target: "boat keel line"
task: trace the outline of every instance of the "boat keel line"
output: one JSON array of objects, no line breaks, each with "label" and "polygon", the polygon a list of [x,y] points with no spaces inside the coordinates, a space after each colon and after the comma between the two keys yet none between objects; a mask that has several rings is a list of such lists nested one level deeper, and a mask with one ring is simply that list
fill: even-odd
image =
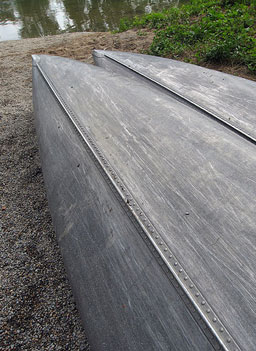
[{"label": "boat keel line", "polygon": [[198,111],[199,111],[209,118],[213,119],[230,130],[246,140],[256,145],[256,139],[252,136],[240,129],[236,127],[213,112],[202,106],[196,103],[192,100],[172,89],[152,78],[122,62],[117,59],[112,57],[108,54],[104,54],[104,57],[125,68],[129,71],[131,71],[143,78],[149,82],[173,96],[175,99]]},{"label": "boat keel line", "polygon": [[169,280],[175,288],[195,320],[214,348],[215,350],[236,351],[242,351],[204,297],[184,269],[180,263],[161,237],[122,181],[120,177],[110,164],[104,155],[99,149],[96,143],[86,130],[81,126],[77,117],[64,100],[50,79],[36,61],[35,65],[59,104],[71,122],[77,133],[84,143],[87,151],[92,158],[96,166],[112,190],[138,231],[140,235],[166,274]]}]

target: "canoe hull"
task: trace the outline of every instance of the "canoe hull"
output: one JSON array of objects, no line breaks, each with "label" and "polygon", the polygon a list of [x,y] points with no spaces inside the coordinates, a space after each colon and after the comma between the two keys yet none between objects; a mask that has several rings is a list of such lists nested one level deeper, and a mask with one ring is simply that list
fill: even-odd
[{"label": "canoe hull", "polygon": [[[254,257],[256,245],[254,215],[256,186],[252,176],[256,169],[255,144],[253,129],[256,122],[249,108],[245,109],[245,121],[241,117],[241,107],[229,83],[237,80],[223,75],[225,99],[233,98],[235,104],[222,110],[218,88],[212,89],[212,84],[204,80],[207,96],[198,103],[197,99],[202,89],[199,77],[190,93],[187,87],[191,76],[200,71],[208,77],[212,73],[189,65],[145,56],[108,52],[95,52],[97,67],[62,58],[46,56],[33,56],[33,94],[36,123],[43,171],[51,214],[67,271],[90,343],[95,350],[240,350],[239,343],[244,350],[251,350],[254,344],[256,270]],[[252,93],[256,87],[242,79],[241,91]],[[221,80],[221,74],[213,73],[217,86]],[[213,99],[214,110],[206,105]],[[186,82],[182,66],[189,75]],[[160,75],[163,69],[167,76]],[[170,73],[171,65],[175,70]]]},{"label": "canoe hull", "polygon": [[57,237],[72,288],[90,343],[95,350],[198,350],[198,345],[202,345],[204,350],[212,350],[212,346],[196,323],[171,281],[174,277],[168,277],[155,258],[155,251],[148,249],[149,243],[143,238],[144,234],[130,215],[122,199],[102,169],[93,153],[51,91],[38,69],[34,66],[33,79],[34,110],[36,118],[36,127],[39,141],[40,153],[48,201]]}]

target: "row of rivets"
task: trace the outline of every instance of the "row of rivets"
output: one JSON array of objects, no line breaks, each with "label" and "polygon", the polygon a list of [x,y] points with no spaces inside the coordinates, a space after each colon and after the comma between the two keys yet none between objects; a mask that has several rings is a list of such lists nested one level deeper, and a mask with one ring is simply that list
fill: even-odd
[{"label": "row of rivets", "polygon": [[[216,324],[218,320],[216,319],[218,318],[214,317],[212,318],[212,322]],[[219,330],[220,334],[224,332],[224,328],[220,326]],[[206,301],[202,299],[201,304],[202,306],[206,306]],[[200,293],[199,292],[195,292],[195,296],[198,298],[200,297]],[[174,261],[173,265],[177,268],[178,266],[178,262],[176,261]],[[189,287],[191,290],[194,289],[194,284],[190,284]],[[158,245],[161,247],[163,244],[163,242],[159,240]],[[188,281],[189,279],[187,275],[185,275],[184,278],[185,281]],[[205,312],[209,314],[211,311],[208,307]],[[174,258],[172,254],[169,254],[169,258],[174,260]],[[178,272],[181,273],[183,273],[183,269],[181,268],[179,268]],[[232,339],[228,338],[226,340],[227,343],[230,343]],[[165,252],[169,251],[168,250],[166,246],[163,250]],[[156,234],[155,239],[159,239],[160,238],[158,234],[157,236]],[[204,322],[204,328],[206,328],[207,327]],[[176,289],[179,285],[175,284]],[[196,312],[196,309],[193,309],[194,312]],[[200,317],[197,319],[201,319],[201,317]]]},{"label": "row of rivets", "polygon": [[[206,301],[204,300],[202,300],[201,303],[202,306],[206,305]],[[199,294],[201,293],[197,292],[196,291],[195,295],[197,298],[201,295]],[[160,246],[164,245],[163,244],[163,241],[159,241],[158,244]],[[176,267],[178,266],[178,262],[176,261],[174,261],[174,266]],[[184,278],[185,282],[186,281],[189,279],[187,275],[185,275]],[[183,272],[183,269],[181,268],[179,268],[178,272],[181,273]],[[165,253],[166,252],[168,251],[168,248],[166,247],[163,249]],[[172,254],[169,254],[169,258],[172,259],[174,259]],[[192,284],[190,284],[190,289],[193,289],[194,287],[194,285]],[[180,288],[179,284],[175,284],[176,289],[177,288]],[[216,317],[214,317],[213,320],[213,322],[215,322],[217,321]],[[159,235],[157,235],[156,234],[155,239],[159,239]],[[207,310],[207,313],[211,312],[210,311],[209,307]],[[181,291],[181,294],[184,295],[184,293],[185,292]],[[221,330],[225,331],[224,330],[221,326],[220,330]],[[206,328],[205,322],[204,324],[204,328]],[[196,309],[193,309],[194,312],[196,312]],[[201,320],[201,319],[200,315],[198,319]],[[172,277],[174,276],[171,273]]]},{"label": "row of rivets", "polygon": [[[143,212],[141,212],[140,208],[137,207],[136,210],[139,214],[143,222],[147,222],[147,218],[143,216]],[[150,229],[151,233],[153,233],[154,229],[148,221],[147,227]],[[132,197],[127,192],[125,195],[127,198],[127,200],[132,200]],[[118,179],[114,172],[110,169],[110,174],[112,174],[114,179]],[[224,332],[224,328],[220,326],[219,330],[222,334]],[[170,272],[169,276],[171,280],[172,279],[174,278],[172,273]],[[217,321],[216,317],[213,317],[212,320],[215,324]],[[176,289],[180,288],[179,284],[177,282],[175,285]],[[144,239],[144,240],[148,241],[148,236],[146,235],[145,234]],[[176,261],[175,260],[174,265],[176,267],[178,266],[178,262]],[[197,291],[194,296],[199,297],[200,295]],[[134,204],[129,203],[130,206],[136,206],[135,202],[132,203]],[[203,300],[200,305],[204,305],[207,303]],[[159,243],[160,247],[164,244],[161,240]],[[168,249],[166,246],[163,250],[167,253]],[[179,268],[179,273],[183,272],[183,268]],[[184,278],[185,282],[186,280],[187,282],[188,278],[186,275]],[[191,290],[192,288],[193,290],[194,286],[192,283],[190,286]],[[229,342],[230,344],[231,340],[229,337],[227,340],[228,344]],[[209,308],[205,312],[210,313],[211,312]],[[171,255],[170,253],[169,258],[173,258],[173,257],[172,253]],[[156,239],[159,239],[159,235],[155,236]],[[124,188],[122,185],[121,188],[124,192]],[[116,183],[120,183],[119,178]],[[181,291],[182,295],[184,295],[184,291]],[[103,158],[102,154],[101,156],[100,154],[101,158]],[[107,164],[106,160],[104,164]],[[193,312],[196,312],[195,308]],[[198,319],[201,319],[200,315]],[[207,325],[203,326],[206,327],[206,326]]]},{"label": "row of rivets", "polygon": [[[186,280],[187,282],[188,278],[186,275],[184,278],[185,282]],[[202,305],[206,304],[205,303],[205,301],[202,301]],[[190,286],[192,288],[194,287],[192,283]],[[169,258],[172,258],[172,255],[169,255]],[[227,342],[230,342],[230,339],[227,339]],[[156,240],[157,239],[160,237],[156,236]],[[190,213],[186,212],[186,215]],[[183,271],[179,270],[180,273]],[[120,61],[116,60],[114,60],[118,62]],[[130,68],[128,64],[127,66],[129,68]],[[166,253],[166,248],[164,250]],[[213,335],[211,335],[212,337],[213,339]],[[108,57],[107,55],[104,56]],[[218,348],[221,349],[221,347]],[[209,310],[208,308],[207,311]],[[111,56],[110,57],[111,59]]]},{"label": "row of rivets", "polygon": [[[178,262],[176,260],[174,263],[175,268],[176,267],[178,266]],[[182,273],[183,271],[183,269],[181,268],[179,268],[179,273]],[[171,254],[169,254],[169,258],[172,259],[173,259],[173,255]],[[182,289],[180,292],[181,295],[184,295],[184,291]],[[161,246],[163,245],[163,243],[161,240],[158,244]],[[188,279],[188,278],[185,274],[184,280],[187,281]],[[176,289],[181,287],[177,284],[175,284]],[[165,247],[164,250],[164,252],[167,252],[168,251],[167,247]],[[159,236],[157,235],[154,237],[157,239],[159,239]],[[202,305],[206,304],[205,303],[204,299],[202,302]],[[196,296],[199,297],[199,293],[197,291]],[[203,326],[206,328],[206,325]],[[194,311],[195,312],[196,312],[195,308]]]}]

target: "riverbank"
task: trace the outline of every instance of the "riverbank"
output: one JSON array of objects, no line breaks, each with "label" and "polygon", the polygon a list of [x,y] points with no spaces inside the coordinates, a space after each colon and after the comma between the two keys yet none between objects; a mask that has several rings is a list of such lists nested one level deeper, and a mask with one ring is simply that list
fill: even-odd
[{"label": "riverbank", "polygon": [[[31,54],[48,54],[74,58],[85,62],[92,63],[91,53],[94,48],[135,52],[141,52],[148,49],[153,39],[154,33],[146,28],[138,31],[134,30],[116,34],[106,33],[77,33],[33,39],[26,39],[19,41],[0,42],[0,123],[1,205],[0,209],[1,221],[0,240],[1,312],[1,351],[8,350],[59,350],[86,351],[89,347],[73,299],[67,279],[53,229],[45,195],[35,130],[33,121],[32,96]],[[219,66],[223,71],[230,72],[230,67]]]},{"label": "riverbank", "polygon": [[26,39],[18,41],[0,42],[0,161],[1,167],[0,182],[1,198],[0,213],[1,217],[0,240],[0,264],[1,290],[0,294],[1,314],[1,351],[10,350],[62,350],[78,351],[88,350],[88,343],[75,306],[56,240],[47,204],[41,169],[35,130],[33,121],[32,100],[31,55],[37,53],[59,55],[92,63],[91,53],[94,48],[110,50],[114,49],[139,52],[147,48],[152,40],[151,32],[139,37],[135,31],[113,35],[109,33],[77,33],[33,39]]}]

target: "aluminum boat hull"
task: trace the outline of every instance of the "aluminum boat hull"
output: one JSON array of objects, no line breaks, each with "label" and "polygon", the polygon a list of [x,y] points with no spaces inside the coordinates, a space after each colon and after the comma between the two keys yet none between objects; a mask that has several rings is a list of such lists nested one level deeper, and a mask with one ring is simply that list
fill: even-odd
[{"label": "aluminum boat hull", "polygon": [[176,61],[126,53],[94,51],[95,62],[99,67],[63,58],[47,56],[33,56],[33,103],[43,172],[49,205],[58,240],[76,301],[90,342],[94,350],[183,350],[254,350],[256,342],[255,324],[256,320],[256,232],[255,209],[256,202],[255,103],[256,83]]}]

